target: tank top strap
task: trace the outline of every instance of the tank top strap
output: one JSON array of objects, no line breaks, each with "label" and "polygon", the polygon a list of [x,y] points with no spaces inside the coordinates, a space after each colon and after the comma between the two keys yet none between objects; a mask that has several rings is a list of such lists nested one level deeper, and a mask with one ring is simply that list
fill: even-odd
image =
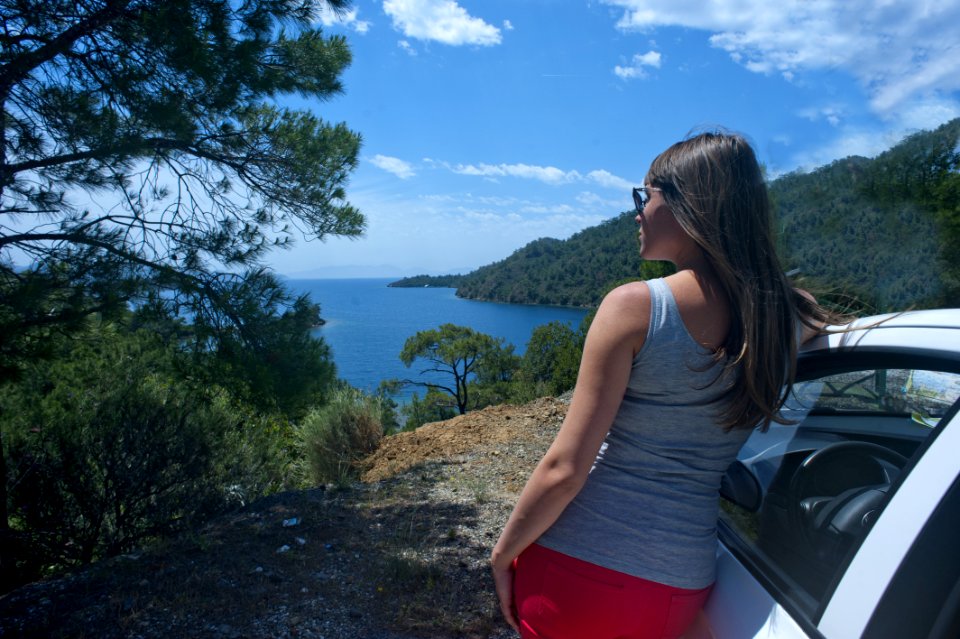
[{"label": "tank top strap", "polygon": [[685,331],[674,296],[668,285],[662,277],[646,281],[651,295],[651,305],[650,326],[647,336],[647,341],[652,341],[657,334],[664,333],[672,334]]}]

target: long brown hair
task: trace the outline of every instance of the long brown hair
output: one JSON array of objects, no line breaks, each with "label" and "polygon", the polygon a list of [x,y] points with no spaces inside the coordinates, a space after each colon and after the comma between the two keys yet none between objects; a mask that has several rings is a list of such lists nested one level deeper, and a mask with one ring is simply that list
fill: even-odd
[{"label": "long brown hair", "polygon": [[839,318],[793,288],[784,273],[776,253],[767,188],[753,149],[741,135],[724,132],[706,132],[676,143],[658,156],[650,167],[645,183],[660,188],[664,199],[681,227],[701,246],[731,305],[731,329],[716,358],[735,371],[736,382],[720,415],[720,424],[726,429],[760,427],[765,430],[772,421],[785,422],[777,415],[794,381],[797,350],[797,333],[801,323],[812,327],[835,322]]}]

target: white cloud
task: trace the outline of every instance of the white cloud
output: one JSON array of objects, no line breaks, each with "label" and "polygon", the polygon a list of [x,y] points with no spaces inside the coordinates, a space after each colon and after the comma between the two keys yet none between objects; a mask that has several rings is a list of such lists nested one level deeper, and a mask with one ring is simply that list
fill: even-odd
[{"label": "white cloud", "polygon": [[632,201],[629,194],[624,194],[623,198],[613,199],[604,198],[597,194],[589,191],[583,191],[576,196],[575,201],[582,207],[594,210],[608,210],[613,211],[626,210],[632,207]]},{"label": "white cloud", "polygon": [[[797,155],[791,160],[790,165],[805,171],[814,169],[830,163],[839,158],[854,156],[873,157],[893,146],[902,139],[902,133],[883,132],[865,128],[861,129],[851,128],[841,132],[841,134],[823,146],[806,150]],[[781,172],[774,169],[770,177],[777,177]]]},{"label": "white cloud", "polygon": [[822,120],[826,121],[831,125],[835,127],[841,124],[844,114],[843,108],[837,106],[830,105],[817,108],[808,108],[800,111],[799,115],[805,119],[815,122]]},{"label": "white cloud", "polygon": [[499,223],[503,221],[504,216],[496,213],[485,211],[464,211],[464,217],[475,222],[490,222]]},{"label": "white cloud", "polygon": [[771,138],[772,142],[785,146],[791,146],[793,143],[793,138],[790,134],[786,132],[781,132],[783,133],[776,134]]},{"label": "white cloud", "polygon": [[431,203],[448,203],[457,201],[459,199],[449,194],[426,194],[417,196],[419,200]]},{"label": "white cloud", "polygon": [[733,60],[752,71],[760,73],[779,73],[789,80],[804,70],[838,68],[852,74],[868,92],[873,110],[887,118],[913,98],[937,95],[943,97],[960,90],[960,3],[944,1],[888,0],[881,2],[874,0],[785,0],[776,3],[764,0],[601,0],[606,4],[622,8],[624,12],[617,25],[620,29],[643,31],[662,26],[679,26],[712,32],[710,44],[728,52]]},{"label": "white cloud", "polygon": [[406,37],[424,40],[431,40],[450,45],[478,45],[487,46],[499,44],[501,40],[500,30],[480,19],[471,16],[453,0],[384,0],[383,9],[391,17],[394,27],[402,32]]},{"label": "white cloud", "polygon": [[512,31],[514,28],[510,20],[504,20],[502,25],[504,30],[508,31]]},{"label": "white cloud", "polygon": [[450,170],[458,174],[493,178],[502,177],[514,177],[537,180],[554,185],[578,181],[583,177],[576,171],[564,171],[555,167],[545,167],[522,164],[505,164],[491,165],[482,163],[478,165],[457,165]]},{"label": "white cloud", "polygon": [[634,184],[603,169],[590,171],[585,175],[575,170],[566,171],[555,167],[547,167],[522,164],[498,164],[494,165],[481,163],[482,164],[460,164],[453,166],[444,164],[448,169],[457,174],[482,177],[493,179],[504,177],[511,177],[525,179],[534,179],[552,185],[557,185],[581,182],[592,182],[602,187],[614,189],[629,189]]},{"label": "white cloud", "polygon": [[659,52],[652,50],[644,54],[635,54],[627,66],[616,65],[613,72],[619,77],[625,79],[646,78],[648,75],[647,68],[660,68],[662,56]]},{"label": "white cloud", "polygon": [[411,56],[417,56],[417,51],[412,47],[408,41],[404,40],[401,40],[397,42],[398,47]]},{"label": "white cloud", "polygon": [[407,179],[416,175],[412,165],[407,162],[397,158],[378,154],[369,161],[379,168],[393,174],[402,179]]},{"label": "white cloud", "polygon": [[485,205],[500,207],[516,207],[528,204],[528,201],[516,197],[492,196],[478,196],[475,200]]},{"label": "white cloud", "polygon": [[320,3],[317,8],[317,21],[325,27],[340,25],[352,29],[358,33],[366,34],[372,24],[368,21],[357,20],[358,9],[352,9],[339,13],[330,8],[328,4],[324,3]]},{"label": "white cloud", "polygon": [[605,170],[594,170],[587,174],[588,178],[599,185],[607,188],[625,190],[630,189],[635,185],[628,181]]},{"label": "white cloud", "polygon": [[939,100],[914,100],[902,105],[897,112],[897,121],[905,131],[930,130],[947,121],[960,117],[960,104],[955,100],[941,99]]},{"label": "white cloud", "polygon": [[567,204],[561,204],[557,205],[533,205],[524,207],[519,210],[523,213],[536,214],[570,214],[575,212],[575,208]]},{"label": "white cloud", "polygon": [[[848,125],[841,119],[836,126],[837,136],[822,146],[806,149],[793,157],[787,166],[810,170],[825,165],[837,159],[855,155],[867,157],[874,157],[897,144],[905,137],[918,131],[934,129],[944,123],[960,116],[960,104],[954,101],[913,99],[903,104],[883,123],[874,127]],[[824,118],[839,117],[842,113],[830,106],[817,110],[802,111],[799,115],[815,121]],[[777,143],[789,146],[793,143],[789,138],[775,139]],[[775,177],[783,172],[774,167],[771,177]]]}]

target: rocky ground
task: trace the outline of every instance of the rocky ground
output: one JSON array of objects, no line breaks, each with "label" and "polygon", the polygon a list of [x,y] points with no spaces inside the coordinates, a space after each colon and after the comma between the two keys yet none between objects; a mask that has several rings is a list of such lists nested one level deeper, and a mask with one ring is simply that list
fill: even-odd
[{"label": "rocky ground", "polygon": [[304,637],[322,639],[504,638],[514,636],[500,618],[486,564],[489,552],[524,482],[556,433],[567,409],[561,399],[541,399],[526,405],[492,407],[387,438],[376,453],[366,460],[361,481],[349,487],[329,487],[274,495],[217,520],[200,531],[155,548],[101,562],[74,574],[31,584],[0,598],[0,637],[154,638],[187,637],[219,639]]}]

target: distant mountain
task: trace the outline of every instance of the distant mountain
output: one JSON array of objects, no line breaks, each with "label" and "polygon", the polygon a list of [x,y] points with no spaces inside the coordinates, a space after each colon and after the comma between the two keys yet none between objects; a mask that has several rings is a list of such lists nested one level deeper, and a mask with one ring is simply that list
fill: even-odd
[{"label": "distant mountain", "polygon": [[[839,292],[854,296],[862,305],[877,311],[960,305],[960,118],[931,131],[915,133],[876,158],[848,157],[808,173],[797,172],[783,176],[769,184],[781,257],[786,270],[798,269],[806,284],[831,296]],[[606,291],[619,282],[659,276],[669,272],[669,264],[642,261],[637,253],[634,213],[629,211],[564,240],[544,238],[531,242],[505,259],[461,276],[409,278],[393,285],[455,286],[460,297],[515,303],[596,306]]]}]

